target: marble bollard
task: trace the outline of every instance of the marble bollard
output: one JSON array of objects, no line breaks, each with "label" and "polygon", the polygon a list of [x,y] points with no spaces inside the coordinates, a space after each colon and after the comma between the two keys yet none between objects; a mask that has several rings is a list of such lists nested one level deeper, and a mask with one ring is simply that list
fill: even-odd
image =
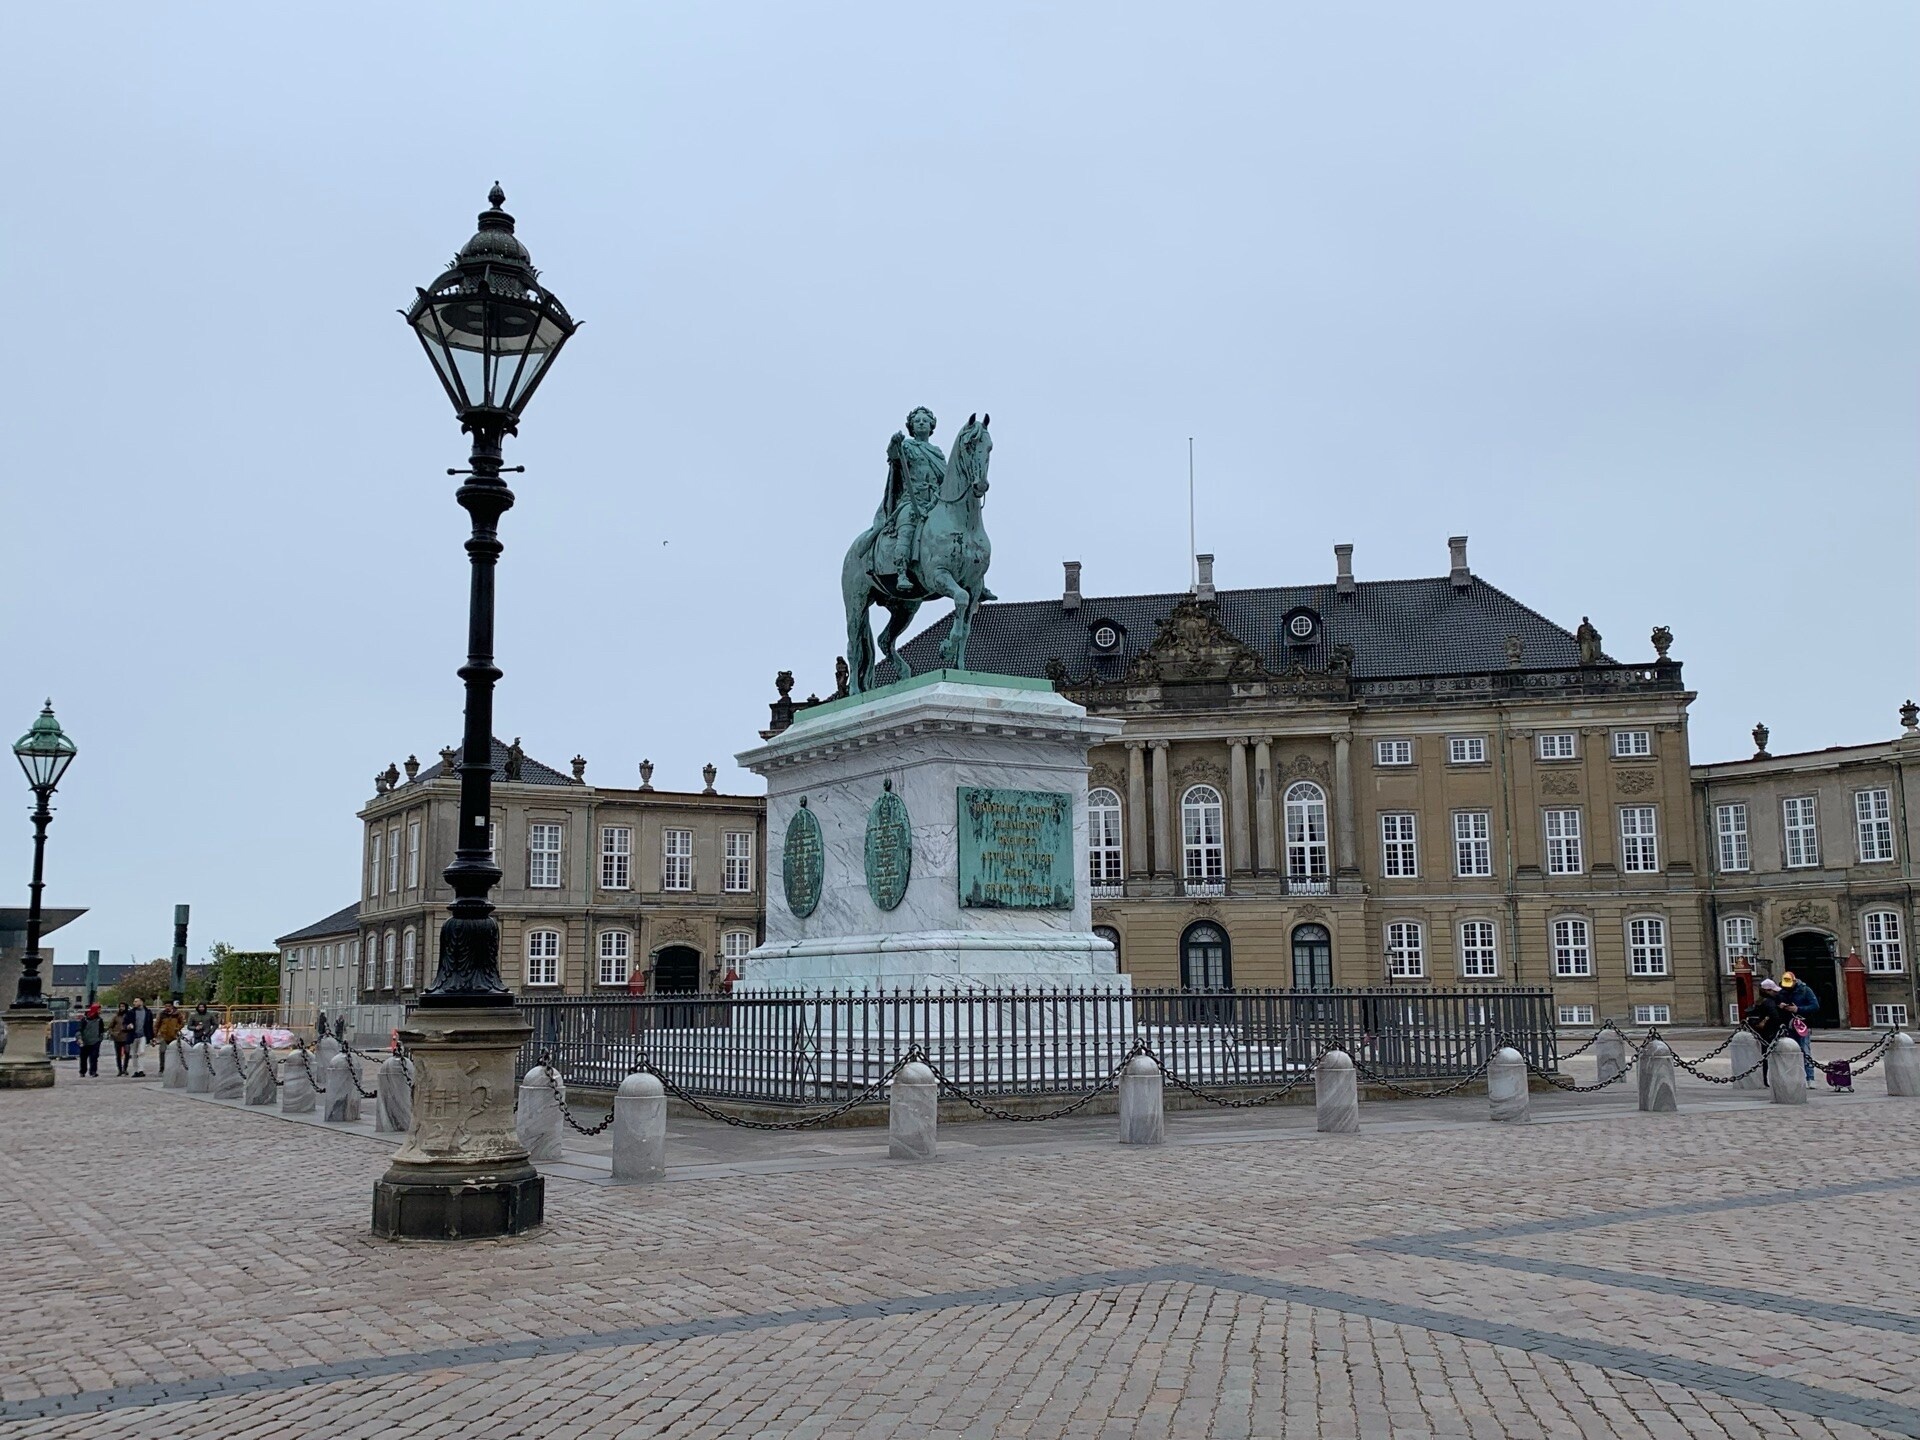
[{"label": "marble bollard", "polygon": [[1141,1053],[1128,1061],[1119,1080],[1119,1139],[1122,1144],[1159,1145],[1165,1142],[1164,1101],[1164,1081],[1159,1065],[1149,1056]]},{"label": "marble bollard", "polygon": [[209,1057],[212,1078],[210,1091],[212,1098],[222,1101],[243,1101],[245,1094],[245,1083],[238,1054],[231,1045],[214,1046]]},{"label": "marble bollard", "polygon": [[564,1098],[564,1086],[558,1075],[544,1066],[536,1065],[527,1072],[518,1089],[515,1128],[516,1136],[533,1161],[558,1161],[563,1157],[565,1125],[561,1102]]},{"label": "marble bollard", "polygon": [[178,1038],[168,1043],[166,1057],[171,1067],[165,1070],[162,1083],[165,1089],[186,1089],[188,1082],[187,1046],[184,1040]]},{"label": "marble bollard", "polygon": [[411,1082],[404,1059],[398,1055],[391,1055],[380,1064],[377,1083],[376,1132],[405,1134],[411,1126],[412,1110]]},{"label": "marble bollard", "polygon": [[1626,1043],[1624,1037],[1610,1030],[1602,1034],[1595,1043],[1594,1049],[1596,1061],[1596,1083],[1604,1085],[1621,1075],[1626,1069]]},{"label": "marble bollard", "polygon": [[1672,1113],[1678,1110],[1674,1059],[1672,1050],[1660,1039],[1649,1039],[1640,1052],[1638,1072],[1638,1107],[1643,1113]]},{"label": "marble bollard", "polygon": [[1920,1048],[1909,1034],[1900,1032],[1891,1040],[1885,1061],[1887,1092],[1890,1097],[1920,1097]]},{"label": "marble bollard", "polygon": [[1735,1076],[1732,1089],[1741,1090],[1764,1090],[1768,1088],[1768,1082],[1760,1067],[1763,1054],[1759,1037],[1744,1027],[1734,1035],[1729,1051],[1730,1073]]},{"label": "marble bollard", "polygon": [[1360,1130],[1358,1075],[1351,1058],[1342,1051],[1329,1051],[1320,1061],[1315,1073],[1316,1127],[1320,1133],[1353,1134]]},{"label": "marble bollard", "polygon": [[356,1123],[361,1117],[361,1098],[355,1084],[358,1078],[354,1060],[349,1054],[343,1052],[334,1054],[325,1070],[327,1100],[324,1118],[329,1123]]},{"label": "marble bollard", "polygon": [[271,1106],[277,1102],[279,1088],[276,1082],[276,1075],[270,1051],[263,1047],[244,1047],[242,1055],[246,1072],[244,1098],[247,1106]]},{"label": "marble bollard", "polygon": [[311,1053],[297,1050],[286,1058],[282,1065],[279,1106],[281,1114],[313,1114],[317,1107],[317,1092],[311,1072]]},{"label": "marble bollard", "polygon": [[341,1045],[330,1035],[321,1037],[314,1048],[312,1062],[318,1089],[324,1093],[329,1089],[332,1060],[341,1052]]},{"label": "marble bollard", "polygon": [[1809,1086],[1804,1077],[1803,1056],[1796,1042],[1790,1034],[1783,1033],[1775,1039],[1768,1055],[1767,1075],[1772,1104],[1807,1104]]},{"label": "marble bollard", "polygon": [[939,1089],[937,1080],[930,1068],[916,1060],[904,1066],[891,1084],[889,1102],[889,1158],[927,1161],[935,1159],[937,1149]]},{"label": "marble bollard", "polygon": [[665,1177],[667,1102],[663,1083],[651,1074],[638,1073],[627,1076],[618,1087],[613,1106],[612,1143],[612,1178],[617,1183],[641,1183],[657,1181]]},{"label": "marble bollard", "polygon": [[200,1094],[209,1093],[212,1087],[212,1075],[208,1045],[195,1043],[188,1047],[185,1068],[187,1078],[185,1088],[189,1093]]},{"label": "marble bollard", "polygon": [[1524,1123],[1530,1121],[1530,1086],[1526,1058],[1513,1047],[1502,1047],[1490,1060],[1487,1072],[1487,1088],[1491,1121]]}]

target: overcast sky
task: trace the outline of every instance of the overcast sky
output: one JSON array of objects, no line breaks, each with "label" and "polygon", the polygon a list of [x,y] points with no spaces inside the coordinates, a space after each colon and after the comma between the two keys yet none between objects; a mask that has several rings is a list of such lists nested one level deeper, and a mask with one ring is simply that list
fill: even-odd
[{"label": "overcast sky", "polygon": [[[1919,8],[1912,4],[1536,4],[758,6],[12,5],[0,87],[6,129],[4,423],[0,716],[16,735],[48,693],[82,753],[59,797],[47,901],[92,911],[52,940],[64,960],[165,954],[174,902],[194,904],[194,942],[262,946],[356,897],[361,807],[380,768],[458,737],[466,530],[444,470],[465,460],[453,414],[396,312],[467,237],[496,177],[544,276],[584,324],[524,420],[500,581],[498,730],[557,766],[583,752],[593,781],[627,785],[648,756],[663,787],[694,788],[708,759],[731,788],[759,790],[730,756],[754,741],[779,668],[824,691],[843,643],[837,566],[880,496],[886,438],[923,402],[948,440],[972,409],[994,413],[993,586],[1006,599],[1057,594],[1063,558],[1083,559],[1092,595],[1185,586],[1187,437],[1196,436],[1199,540],[1226,587],[1326,580],[1344,540],[1362,579],[1444,574],[1448,534],[1469,533],[1474,570],[1569,628],[1589,613],[1617,658],[1650,658],[1649,629],[1668,623],[1692,687],[1695,758],[1737,757],[1764,718],[1777,752],[1890,737],[1916,680],[1916,394],[1920,392]],[[31,846],[21,781],[0,830],[5,903],[24,903]]]}]

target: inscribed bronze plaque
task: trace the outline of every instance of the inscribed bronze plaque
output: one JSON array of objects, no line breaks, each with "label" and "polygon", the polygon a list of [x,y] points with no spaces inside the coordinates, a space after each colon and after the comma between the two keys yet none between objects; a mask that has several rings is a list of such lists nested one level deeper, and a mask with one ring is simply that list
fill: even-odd
[{"label": "inscribed bronze plaque", "polygon": [[824,870],[824,848],[822,834],[817,820],[803,799],[787,827],[783,843],[783,882],[787,907],[796,917],[805,918],[814,912],[821,898]]},{"label": "inscribed bronze plaque", "polygon": [[875,801],[869,811],[865,847],[865,866],[867,885],[873,902],[883,911],[895,910],[905,896],[911,872],[912,846],[910,819],[904,801],[888,787]]},{"label": "inscribed bronze plaque", "polygon": [[957,791],[959,901],[963,908],[1070,909],[1074,905],[1073,797],[1068,793],[964,787]]}]

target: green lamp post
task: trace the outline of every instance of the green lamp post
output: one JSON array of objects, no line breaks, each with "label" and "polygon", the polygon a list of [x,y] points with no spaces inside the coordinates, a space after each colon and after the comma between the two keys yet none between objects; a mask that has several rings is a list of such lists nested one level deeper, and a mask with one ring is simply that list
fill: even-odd
[{"label": "green lamp post", "polygon": [[12,747],[36,798],[33,818],[35,836],[26,938],[18,988],[5,1017],[10,1037],[6,1052],[0,1056],[0,1088],[40,1088],[54,1084],[52,1064],[47,1058],[45,1036],[51,1015],[42,988],[40,945],[42,931],[45,841],[52,814],[50,802],[56,788],[77,754],[77,747],[61,728],[49,700],[28,731]]}]

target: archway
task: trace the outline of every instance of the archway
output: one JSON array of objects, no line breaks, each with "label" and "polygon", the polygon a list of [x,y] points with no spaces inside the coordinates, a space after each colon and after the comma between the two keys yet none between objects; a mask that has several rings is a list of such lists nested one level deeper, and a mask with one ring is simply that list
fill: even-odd
[{"label": "archway", "polygon": [[654,959],[653,989],[656,994],[689,993],[699,989],[699,952],[685,945],[670,945],[656,952]]},{"label": "archway", "polygon": [[1784,969],[1807,983],[1818,998],[1819,1008],[1807,1021],[1810,1028],[1838,1028],[1843,1020],[1835,945],[1832,937],[1820,932],[1802,931],[1785,936],[1782,941]]}]

